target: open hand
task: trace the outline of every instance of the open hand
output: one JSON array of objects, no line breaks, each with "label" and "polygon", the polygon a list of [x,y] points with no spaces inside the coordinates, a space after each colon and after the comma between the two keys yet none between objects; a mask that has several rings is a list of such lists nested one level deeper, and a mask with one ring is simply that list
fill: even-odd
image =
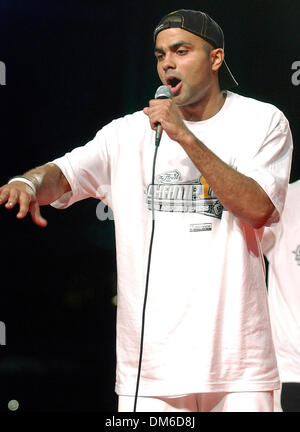
[{"label": "open hand", "polygon": [[20,219],[24,218],[28,212],[29,212],[34,223],[39,226],[43,227],[47,227],[47,220],[42,217],[40,213],[40,207],[35,194],[33,190],[26,183],[19,181],[15,181],[0,187],[0,205],[6,203],[5,206],[7,209],[11,209],[17,204],[19,204],[19,211],[16,216],[19,220]]}]

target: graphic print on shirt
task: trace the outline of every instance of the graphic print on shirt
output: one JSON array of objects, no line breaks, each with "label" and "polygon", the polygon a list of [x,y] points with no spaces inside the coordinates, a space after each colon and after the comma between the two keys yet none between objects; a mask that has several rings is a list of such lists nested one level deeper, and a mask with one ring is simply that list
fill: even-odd
[{"label": "graphic print on shirt", "polygon": [[155,176],[155,185],[149,184],[145,192],[148,209],[152,211],[152,194],[154,194],[154,210],[159,211],[170,212],[197,213],[216,218],[221,219],[223,210],[223,206],[215,195],[203,176],[200,173],[198,178],[187,181],[182,179],[181,173],[176,169]]},{"label": "graphic print on shirt", "polygon": [[298,245],[294,251],[291,252],[295,254],[295,259],[298,265],[300,265],[300,245]]}]

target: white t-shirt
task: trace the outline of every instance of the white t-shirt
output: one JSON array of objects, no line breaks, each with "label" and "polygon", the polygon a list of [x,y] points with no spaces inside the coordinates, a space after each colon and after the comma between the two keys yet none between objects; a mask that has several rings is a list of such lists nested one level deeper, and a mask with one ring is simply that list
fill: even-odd
[{"label": "white t-shirt", "polygon": [[262,244],[264,252],[269,262],[268,277],[269,307],[274,341],[280,377],[282,382],[300,382],[300,222],[299,218],[300,210],[300,179],[298,181],[289,185],[286,202],[280,223],[266,229],[264,235]]},{"label": "white t-shirt", "polygon": [[[139,395],[175,395],[198,392],[212,392],[273,390],[279,386],[278,375],[269,319],[263,262],[258,231],[245,224],[222,207],[201,174],[179,144],[163,133],[157,157],[155,188],[155,227],[146,315],[143,359]],[[73,189],[52,205],[62,208],[87,197],[96,197],[104,200],[113,210],[115,223],[118,277],[117,354],[116,393],[124,395],[135,395],[140,342],[142,312],[151,228],[151,180],[154,149],[154,133],[150,127],[148,117],[141,111],[116,120],[104,127],[91,142],[54,161],[59,166]],[[288,122],[282,113],[274,106],[228,92],[225,104],[216,115],[205,121],[186,123],[193,133],[224,161],[257,181],[267,193],[277,209],[274,221],[282,211],[289,177],[292,143]]]}]

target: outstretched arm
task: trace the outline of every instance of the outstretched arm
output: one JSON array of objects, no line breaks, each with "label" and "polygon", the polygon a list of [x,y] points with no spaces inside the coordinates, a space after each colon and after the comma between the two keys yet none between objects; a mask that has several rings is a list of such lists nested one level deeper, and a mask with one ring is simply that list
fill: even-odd
[{"label": "outstretched arm", "polygon": [[[71,190],[69,183],[58,166],[52,163],[49,163],[33,169],[19,176],[29,180],[29,184],[28,184],[21,180],[13,180],[0,188],[0,204],[5,204],[6,209],[11,209],[17,204],[19,204],[19,211],[16,217],[20,219],[24,218],[28,212],[30,212],[33,222],[41,227],[45,227],[47,224],[47,220],[42,217],[40,213],[40,205],[46,205],[52,203],[66,192]],[[34,190],[30,185],[30,181],[34,185]]]}]

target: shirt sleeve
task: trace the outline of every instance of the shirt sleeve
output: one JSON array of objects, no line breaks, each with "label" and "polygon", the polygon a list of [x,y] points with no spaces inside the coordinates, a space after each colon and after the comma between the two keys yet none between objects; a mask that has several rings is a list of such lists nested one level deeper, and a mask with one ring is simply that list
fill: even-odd
[{"label": "shirt sleeve", "polygon": [[110,158],[108,150],[109,145],[113,146],[109,139],[109,128],[106,126],[99,131],[93,139],[85,145],[74,149],[63,156],[52,161],[55,164],[60,168],[70,185],[71,191],[64,194],[57,200],[50,204],[54,207],[60,209],[68,207],[75,202],[91,197],[100,199],[109,205],[110,195],[110,186],[111,182],[110,173]]},{"label": "shirt sleeve", "polygon": [[271,252],[275,244],[276,240],[276,230],[275,230],[270,227],[265,227],[264,230],[261,242],[261,246],[263,254],[269,259],[270,252]]},{"label": "shirt sleeve", "polygon": [[253,158],[244,174],[254,179],[265,191],[274,205],[275,209],[273,213],[266,224],[268,226],[279,221],[284,205],[289,181],[293,146],[291,133],[288,121],[281,111],[277,110],[273,117],[267,134],[265,139]]}]

